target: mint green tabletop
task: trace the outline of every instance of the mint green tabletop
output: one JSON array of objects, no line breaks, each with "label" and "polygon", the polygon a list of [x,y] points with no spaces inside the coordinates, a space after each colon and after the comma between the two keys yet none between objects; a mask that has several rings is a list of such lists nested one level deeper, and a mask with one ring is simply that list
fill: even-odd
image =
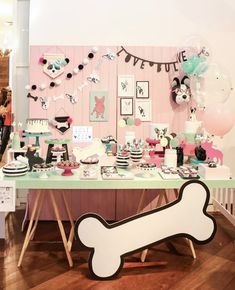
[{"label": "mint green tabletop", "polygon": [[[97,180],[80,180],[80,169],[75,169],[77,170],[73,170],[74,175],[70,176],[61,176],[62,171],[56,170],[48,173],[48,179],[40,179],[38,173],[34,172],[30,172],[23,176],[17,177],[8,177],[4,176],[0,177],[0,185],[2,180],[15,180],[17,189],[170,189],[179,188],[188,180],[180,179],[163,180],[159,174],[157,173],[152,177],[147,178],[142,176],[138,173],[134,175],[134,179],[130,180],[103,180],[100,174]],[[235,188],[235,179],[223,180],[206,180],[199,178],[210,188]]]}]

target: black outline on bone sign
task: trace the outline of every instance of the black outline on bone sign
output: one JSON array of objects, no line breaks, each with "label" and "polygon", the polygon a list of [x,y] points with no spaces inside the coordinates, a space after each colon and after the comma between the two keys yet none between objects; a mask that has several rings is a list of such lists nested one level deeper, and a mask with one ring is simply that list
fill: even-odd
[{"label": "black outline on bone sign", "polygon": [[[179,190],[179,194],[178,198],[174,201],[170,203],[159,208],[135,215],[120,221],[110,224],[109,224],[100,216],[94,213],[88,213],[83,215],[76,221],[75,226],[75,237],[79,242],[82,246],[91,250],[89,257],[88,264],[89,270],[93,278],[100,280],[107,280],[115,278],[119,274],[123,267],[124,263],[124,258],[129,255],[140,252],[145,249],[149,248],[155,245],[171,240],[172,238],[185,237],[191,240],[196,243],[201,245],[205,244],[209,242],[214,238],[217,228],[215,219],[206,212],[207,207],[209,203],[210,196],[210,192],[206,184],[199,180],[189,180],[184,183]],[[116,272],[112,275],[107,277],[100,277],[96,275],[93,271],[92,266],[92,261],[94,253],[94,248],[85,246],[79,238],[78,233],[78,228],[80,223],[85,219],[91,217],[98,219],[107,229],[111,229],[140,218],[146,216],[162,211],[173,206],[181,201],[185,187],[192,183],[197,183],[201,185],[205,189],[206,193],[206,197],[204,205],[202,210],[205,216],[206,216],[212,220],[214,225],[214,229],[210,237],[203,241],[199,241],[192,236],[186,233],[179,233],[149,244],[142,247],[126,253],[120,256],[120,265]]]}]

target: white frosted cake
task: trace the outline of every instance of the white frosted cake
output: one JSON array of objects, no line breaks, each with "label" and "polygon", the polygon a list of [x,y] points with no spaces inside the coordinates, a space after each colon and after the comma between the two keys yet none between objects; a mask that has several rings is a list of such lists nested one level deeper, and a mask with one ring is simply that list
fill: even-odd
[{"label": "white frosted cake", "polygon": [[187,133],[192,133],[196,134],[196,133],[200,127],[202,122],[200,121],[186,121],[185,124],[184,132]]},{"label": "white frosted cake", "polygon": [[26,128],[25,132],[30,133],[46,133],[50,132],[48,126],[48,119],[41,119],[33,118],[31,119],[27,119],[26,124]]}]

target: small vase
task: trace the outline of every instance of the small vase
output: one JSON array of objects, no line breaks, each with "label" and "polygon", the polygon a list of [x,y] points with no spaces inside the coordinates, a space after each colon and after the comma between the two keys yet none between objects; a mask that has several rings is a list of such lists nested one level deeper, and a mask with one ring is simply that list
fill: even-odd
[{"label": "small vase", "polygon": [[13,150],[17,150],[21,148],[20,143],[20,138],[19,133],[15,132],[13,136],[12,143],[12,148]]}]

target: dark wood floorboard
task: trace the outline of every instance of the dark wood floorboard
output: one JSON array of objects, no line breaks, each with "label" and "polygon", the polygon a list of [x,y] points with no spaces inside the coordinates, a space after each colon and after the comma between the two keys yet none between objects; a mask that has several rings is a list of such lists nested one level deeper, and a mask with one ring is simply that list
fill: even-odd
[{"label": "dark wood floorboard", "polygon": [[[131,256],[126,259],[125,266],[117,279],[106,281],[98,281],[91,279],[87,267],[88,251],[80,248],[75,241],[72,252],[74,263],[74,267],[69,269],[62,243],[39,243],[38,241],[55,240],[59,240],[59,234],[56,222],[40,222],[34,240],[29,246],[24,258],[22,268],[18,269],[17,264],[23,240],[25,233],[20,232],[23,215],[23,211],[18,211],[15,213],[11,213],[8,217],[6,226],[7,242],[0,242],[0,289],[15,290],[24,290],[28,289],[43,290],[49,289],[82,290],[88,289],[95,290],[123,290],[127,289],[160,290],[172,289],[183,290],[191,290],[195,289],[206,290],[235,290],[235,228],[220,214],[215,215],[217,221],[218,229],[214,240],[208,244],[201,246],[195,245],[197,256],[196,261],[192,258],[189,248],[184,239],[174,239],[171,243],[158,245],[150,249],[147,259],[148,265],[144,267],[139,261],[138,255]],[[157,266],[153,264],[159,261],[166,261],[167,265]],[[68,222],[64,225],[68,230]]]}]

